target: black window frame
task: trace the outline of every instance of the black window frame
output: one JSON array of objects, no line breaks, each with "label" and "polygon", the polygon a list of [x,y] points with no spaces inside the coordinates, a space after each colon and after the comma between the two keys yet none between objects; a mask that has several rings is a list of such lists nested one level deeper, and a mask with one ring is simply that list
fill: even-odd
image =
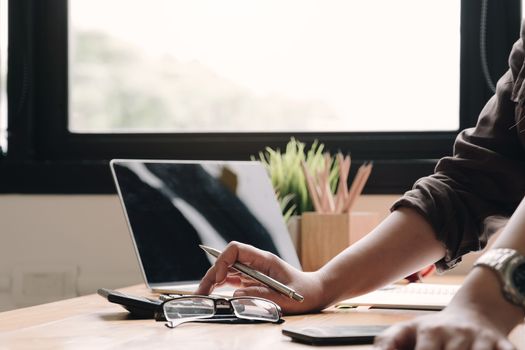
[{"label": "black window frame", "polygon": [[[424,132],[266,133],[219,133],[77,134],[67,131],[68,103],[67,0],[10,0],[9,5],[8,97],[8,152],[0,161],[0,193],[102,194],[115,192],[107,161],[114,158],[193,159],[247,159],[267,146],[282,148],[292,135],[309,144],[317,138],[331,151],[351,152],[355,164],[373,159],[375,166],[364,193],[374,194],[398,194],[410,189],[414,181],[431,173],[438,159],[451,154],[454,140],[460,130],[475,125],[479,112],[492,94],[483,77],[479,52],[481,0],[461,0],[460,95],[460,126],[457,132]],[[507,57],[514,42],[518,39],[521,19],[521,0],[500,1],[488,0],[487,35],[486,39],[489,69],[494,82],[507,68]]]}]

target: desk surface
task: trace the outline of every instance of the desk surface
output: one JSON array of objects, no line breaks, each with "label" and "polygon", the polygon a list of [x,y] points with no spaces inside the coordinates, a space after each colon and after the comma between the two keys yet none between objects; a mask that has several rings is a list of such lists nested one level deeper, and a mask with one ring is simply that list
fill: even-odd
[{"label": "desk surface", "polygon": [[[311,349],[307,345],[291,342],[289,338],[281,334],[282,325],[267,324],[227,325],[221,324],[187,324],[175,329],[167,329],[162,322],[129,319],[127,311],[97,295],[91,295],[27,308],[0,313],[0,349],[94,349],[121,348],[132,349],[139,348],[174,349],[244,349],[248,347],[252,350],[285,349]],[[428,312],[422,311],[380,310],[336,310],[330,308],[320,313],[297,316],[286,316],[284,325],[290,326],[360,324],[391,324]],[[525,350],[525,326],[521,325],[515,329],[511,335],[511,339],[520,350]],[[121,290],[136,295],[148,295],[144,286],[135,286]],[[323,347],[323,349],[339,349],[347,347]],[[369,346],[353,346],[353,348],[369,348]]]}]

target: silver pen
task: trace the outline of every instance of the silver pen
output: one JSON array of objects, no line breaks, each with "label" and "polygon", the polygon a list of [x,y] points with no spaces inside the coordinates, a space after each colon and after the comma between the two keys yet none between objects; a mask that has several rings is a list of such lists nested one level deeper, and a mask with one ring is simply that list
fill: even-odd
[{"label": "silver pen", "polygon": [[[296,291],[272,278],[239,262],[235,262],[232,267],[265,285],[299,302],[304,302],[304,297],[296,292]],[[205,252],[217,258],[221,253],[219,250],[209,247],[203,245],[199,245]]]}]

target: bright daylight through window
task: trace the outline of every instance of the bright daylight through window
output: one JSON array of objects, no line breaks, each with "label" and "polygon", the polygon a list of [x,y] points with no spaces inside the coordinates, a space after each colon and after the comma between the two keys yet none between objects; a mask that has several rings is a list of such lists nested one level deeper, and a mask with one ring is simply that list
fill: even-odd
[{"label": "bright daylight through window", "polygon": [[319,0],[95,0],[85,1],[69,1],[70,20],[69,127],[72,132],[181,132],[392,131],[453,131],[459,126],[460,1],[421,0],[379,1]]}]

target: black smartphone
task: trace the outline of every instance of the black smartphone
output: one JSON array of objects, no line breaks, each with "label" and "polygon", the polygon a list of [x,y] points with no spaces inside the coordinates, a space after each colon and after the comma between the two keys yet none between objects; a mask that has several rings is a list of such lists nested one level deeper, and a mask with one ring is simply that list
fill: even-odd
[{"label": "black smartphone", "polygon": [[162,314],[161,309],[162,300],[150,299],[138,296],[132,296],[118,291],[102,288],[98,289],[97,293],[105,298],[110,302],[118,304],[122,306],[127,310],[128,310],[133,317],[142,318],[154,318],[160,314]]},{"label": "black smartphone", "polygon": [[383,325],[335,325],[333,326],[321,326],[289,327],[281,329],[283,334],[292,338],[292,340],[303,343],[314,345],[338,345],[361,344],[372,344],[376,336],[390,326]]}]

